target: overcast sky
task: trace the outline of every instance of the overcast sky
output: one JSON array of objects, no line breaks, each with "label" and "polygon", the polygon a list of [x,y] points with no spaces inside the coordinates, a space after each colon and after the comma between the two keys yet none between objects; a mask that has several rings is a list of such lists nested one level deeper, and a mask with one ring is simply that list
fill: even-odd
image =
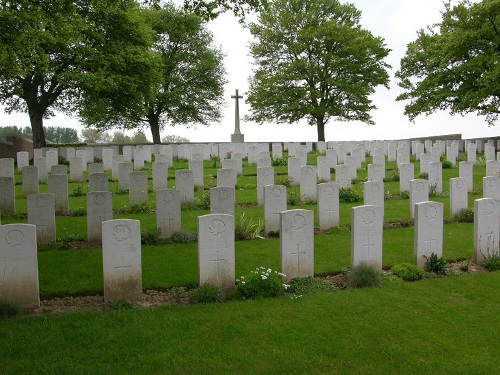
[{"label": "overcast sky", "polygon": [[[413,124],[403,115],[404,103],[394,101],[400,91],[394,78],[408,43],[416,39],[418,30],[441,20],[440,12],[445,8],[441,0],[356,0],[351,1],[362,13],[362,26],[371,31],[373,35],[382,37],[387,45],[392,51],[386,60],[392,67],[390,89],[381,86],[371,98],[378,109],[371,113],[376,124],[371,126],[358,122],[342,123],[330,121],[326,126],[325,135],[327,140],[396,139],[460,133],[466,138],[497,136],[500,131],[499,126],[488,127],[484,119],[473,114],[465,117],[451,116],[446,113],[439,113],[429,116],[419,116]],[[251,37],[249,31],[241,26],[232,14],[225,14],[209,24],[209,28],[214,34],[216,44],[221,46],[226,55],[225,63],[229,82],[226,87],[227,104],[225,110],[225,116],[220,124],[214,124],[209,127],[199,126],[195,128],[175,127],[166,127],[161,136],[172,134],[182,136],[193,142],[228,142],[234,130],[234,101],[230,99],[236,89],[244,96],[249,87],[248,79],[252,72],[252,64],[248,47]],[[276,125],[272,124],[258,125],[241,121],[241,131],[245,136],[245,142],[268,141],[317,141],[316,127],[305,124]],[[3,109],[0,113],[0,125],[29,126],[29,121],[27,114],[4,115]],[[80,131],[82,127],[76,118],[69,118],[63,115],[59,115],[52,119],[46,120],[44,125],[74,127]],[[240,111],[241,117],[248,113],[249,107],[243,98],[240,102]],[[146,129],[145,134],[151,140],[150,131]],[[457,0],[452,0],[451,4],[458,4]]]}]

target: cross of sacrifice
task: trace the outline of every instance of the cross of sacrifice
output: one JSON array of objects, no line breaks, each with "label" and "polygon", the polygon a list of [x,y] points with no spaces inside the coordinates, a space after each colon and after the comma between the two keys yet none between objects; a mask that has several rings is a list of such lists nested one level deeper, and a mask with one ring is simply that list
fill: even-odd
[{"label": "cross of sacrifice", "polygon": [[234,99],[235,99],[235,129],[234,134],[241,134],[240,127],[239,105],[239,99],[240,99],[244,98],[238,94],[238,89],[235,90],[235,95],[232,95],[231,98]]}]

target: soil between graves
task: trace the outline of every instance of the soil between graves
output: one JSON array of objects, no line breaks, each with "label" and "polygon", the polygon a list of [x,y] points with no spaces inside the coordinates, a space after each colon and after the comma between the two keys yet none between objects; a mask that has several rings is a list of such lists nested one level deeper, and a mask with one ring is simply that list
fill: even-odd
[{"label": "soil between graves", "polygon": [[[104,301],[103,295],[80,296],[71,296],[41,300],[40,308],[23,311],[27,315],[52,314],[60,314],[69,312],[86,311],[111,311],[116,308],[111,304]],[[193,290],[181,287],[175,287],[165,291],[147,290],[143,293],[142,301],[133,303],[133,308],[148,308],[156,306],[187,305],[194,303],[191,297]],[[474,274],[487,271],[483,266],[473,263],[469,260],[464,260],[450,263],[450,270],[452,275],[470,274]],[[321,278],[329,284],[333,292],[349,288],[347,275],[343,274],[321,276]],[[384,275],[389,275],[391,271],[384,271]]]}]

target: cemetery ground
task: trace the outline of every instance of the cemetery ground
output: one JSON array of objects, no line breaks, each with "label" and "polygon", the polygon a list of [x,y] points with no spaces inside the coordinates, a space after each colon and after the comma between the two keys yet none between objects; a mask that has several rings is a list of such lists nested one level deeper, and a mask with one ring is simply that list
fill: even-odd
[{"label": "cemetery ground", "polygon": [[[57,242],[38,247],[40,291],[42,306],[38,311],[0,321],[0,361],[4,374],[166,373],[279,373],[336,374],[351,373],[480,374],[499,373],[500,271],[426,278],[413,284],[387,275],[381,287],[297,295],[293,294],[274,299],[240,300],[209,304],[190,304],[186,297],[198,282],[197,245],[193,240],[197,227],[197,217],[209,213],[206,193],[216,182],[218,160],[205,161],[205,190],[196,192],[196,205],[182,207],[182,235],[165,243],[158,242],[155,236],[154,191],[149,192],[149,204],[130,207],[128,194],[118,194],[117,182],[109,182],[113,194],[113,219],[128,218],[141,220],[143,285],[147,302],[168,294],[174,304],[144,309],[132,308],[124,301],[108,305],[106,311],[97,311],[81,306],[72,312],[57,314],[56,302],[69,305],[80,297],[103,301],[102,248],[86,243],[86,184],[70,182],[70,215],[56,216]],[[395,163],[386,163],[385,223],[383,237],[383,267],[387,270],[399,263],[412,262],[414,229],[410,217],[409,200],[400,195]],[[315,276],[325,278],[340,274],[350,263],[350,222],[351,208],[362,204],[362,181],[366,178],[366,165],[372,161],[369,156],[352,188],[361,198],[358,202],[340,203],[340,227],[324,232],[317,231],[314,240]],[[465,265],[472,256],[473,238],[473,222],[452,222],[449,213],[449,178],[458,177],[458,167],[443,170],[443,194],[429,199],[444,203],[443,258],[449,262],[460,261]],[[262,266],[279,271],[279,238],[270,237],[236,241],[236,278]],[[256,168],[245,163],[242,176],[238,177],[236,196],[236,224],[243,217],[251,233],[263,220],[263,208],[256,205]],[[2,224],[26,222],[26,198],[21,189],[21,174],[16,172],[16,214],[2,216]],[[484,163],[479,161],[474,168],[474,192],[469,195],[469,207],[482,196],[481,183],[485,173]],[[316,205],[298,203],[299,187],[287,187],[290,197],[288,209],[302,208],[314,211],[317,222]],[[187,162],[180,160],[169,171],[169,189],[175,186],[175,170],[188,168]],[[276,165],[275,183],[285,182],[287,167]],[[316,153],[309,153],[309,164],[316,165]],[[151,164],[146,163],[145,169],[151,179]],[[47,192],[47,185],[40,185],[40,192]]]}]

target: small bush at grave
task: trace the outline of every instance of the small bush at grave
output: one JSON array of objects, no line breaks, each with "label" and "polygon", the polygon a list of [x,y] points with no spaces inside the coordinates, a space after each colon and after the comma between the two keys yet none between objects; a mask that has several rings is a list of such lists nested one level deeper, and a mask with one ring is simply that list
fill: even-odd
[{"label": "small bush at grave", "polygon": [[500,250],[498,249],[495,251],[490,252],[488,248],[488,250],[486,254],[481,253],[484,257],[484,264],[487,270],[492,271],[496,271],[500,270]]},{"label": "small bush at grave", "polygon": [[422,279],[425,273],[424,271],[417,266],[413,264],[407,263],[401,263],[393,266],[391,270],[392,274],[406,281],[416,281]]},{"label": "small bush at grave", "polygon": [[85,216],[87,214],[87,210],[84,208],[77,208],[75,209],[70,211],[69,214],[70,216],[77,217]]},{"label": "small bush at grave", "polygon": [[313,278],[315,277],[310,277],[298,278],[292,279],[289,284],[288,292],[291,293],[300,295],[309,293],[313,293],[331,291],[330,285],[325,281],[319,278]]},{"label": "small bush at grave", "polygon": [[197,198],[196,201],[197,206],[206,209],[210,208],[210,191],[204,191],[201,196],[202,197]]},{"label": "small bush at grave", "polygon": [[484,184],[480,183],[479,184],[473,187],[472,195],[482,195],[483,193],[483,185]]},{"label": "small bush at grave", "polygon": [[480,156],[479,155],[476,159],[476,163],[474,164],[478,167],[479,167],[483,168],[486,167],[486,159],[484,157]]},{"label": "small bush at grave", "polygon": [[175,243],[184,243],[184,244],[197,242],[198,237],[196,231],[191,231],[187,229],[182,229],[181,231],[173,234],[170,238],[171,241]]},{"label": "small bush at grave", "polygon": [[437,183],[435,184],[429,185],[429,197],[437,197],[442,196],[442,193],[438,193],[437,190]]},{"label": "small bush at grave", "polygon": [[452,162],[447,160],[443,160],[442,163],[442,169],[452,169],[453,167],[453,166]]},{"label": "small bush at grave", "polygon": [[131,301],[127,300],[112,300],[108,302],[108,307],[113,310],[128,310],[133,309],[133,304]]},{"label": "small bush at grave", "polygon": [[288,187],[290,187],[291,186],[292,178],[288,176],[284,175],[277,177],[277,185],[282,185]]},{"label": "small bush at grave", "polygon": [[396,169],[392,171],[391,178],[392,181],[400,181],[400,174],[398,170]]},{"label": "small bush at grave", "polygon": [[361,184],[368,181],[367,177],[362,178],[358,177],[356,178],[351,180],[351,182],[353,185],[357,184]]},{"label": "small bush at grave", "polygon": [[374,287],[382,285],[382,273],[377,270],[372,264],[368,263],[360,263],[360,264],[352,268],[348,275],[349,285],[354,288]]},{"label": "small bush at grave", "polygon": [[426,270],[433,273],[440,275],[444,275],[448,273],[449,270],[447,262],[441,257],[438,257],[438,255],[432,252],[430,256],[424,256],[426,259]]},{"label": "small bush at grave", "polygon": [[273,166],[287,166],[288,164],[288,157],[274,158],[276,157],[271,156],[271,161]]},{"label": "small bush at grave", "polygon": [[349,224],[345,224],[338,226],[329,228],[328,233],[329,234],[337,234],[350,233],[351,231],[351,225]]},{"label": "small bush at grave", "polygon": [[410,198],[410,194],[409,191],[405,190],[406,191],[402,191],[400,194],[401,199],[408,199]]},{"label": "small bush at grave", "polygon": [[133,214],[142,213],[147,213],[151,212],[151,209],[147,203],[138,203],[140,204],[135,204],[131,206],[129,212]]},{"label": "small bush at grave", "polygon": [[69,196],[74,197],[80,197],[85,196],[86,192],[84,188],[84,187],[83,183],[80,183],[80,182],[73,185],[69,194]]},{"label": "small bush at grave", "polygon": [[474,210],[472,209],[464,209],[457,214],[452,217],[450,221],[451,222],[469,223],[473,223],[474,221]]},{"label": "small bush at grave", "polygon": [[249,184],[245,184],[243,187],[244,190],[251,190],[256,189],[256,185],[255,184],[247,183]]},{"label": "small bush at grave", "polygon": [[363,198],[362,194],[357,191],[353,189],[347,188],[343,188],[339,189],[339,202],[344,203],[349,203],[358,202],[362,200]]},{"label": "small bush at grave", "polygon": [[218,167],[220,164],[220,157],[215,155],[211,155],[210,158],[209,167],[212,168],[218,168]]},{"label": "small bush at grave", "polygon": [[248,218],[245,216],[245,212],[243,212],[235,224],[235,240],[252,240],[258,238],[262,238],[261,233],[264,229],[264,224],[262,220],[254,221],[252,217]]},{"label": "small bush at grave", "polygon": [[125,189],[123,190],[119,190],[115,192],[114,193],[114,194],[119,195],[128,195],[129,193],[129,191]]},{"label": "small bush at grave", "polygon": [[418,179],[428,179],[428,173],[421,173],[418,175]]},{"label": "small bush at grave", "polygon": [[141,233],[141,244],[144,245],[154,245],[158,244],[159,240],[160,240],[158,230],[157,228],[153,228]]},{"label": "small bush at grave", "polygon": [[203,285],[193,290],[191,297],[194,303],[207,303],[222,302],[224,298],[224,294],[220,289],[213,285],[209,284],[203,284]]},{"label": "small bush at grave", "polygon": [[19,220],[26,219],[27,217],[27,213],[22,213],[17,211],[15,212],[6,212],[0,213],[1,220],[2,219],[8,220],[10,219]]},{"label": "small bush at grave", "polygon": [[191,202],[181,202],[181,210],[184,211],[190,211],[197,210],[198,208],[195,203]]},{"label": "small bush at grave", "polygon": [[299,205],[301,201],[300,196],[300,195],[296,190],[294,191],[287,191],[287,204],[291,206],[295,206]]},{"label": "small bush at grave", "polygon": [[289,285],[282,283],[281,277],[284,275],[269,268],[260,267],[255,269],[257,270],[251,272],[247,277],[243,276],[241,278],[236,280],[237,284],[237,291],[243,298],[248,299],[263,298],[276,297],[282,295],[289,287]]},{"label": "small bush at grave", "polygon": [[1,297],[0,300],[0,318],[14,317],[20,314],[22,310],[22,308],[21,304],[17,301]]}]

